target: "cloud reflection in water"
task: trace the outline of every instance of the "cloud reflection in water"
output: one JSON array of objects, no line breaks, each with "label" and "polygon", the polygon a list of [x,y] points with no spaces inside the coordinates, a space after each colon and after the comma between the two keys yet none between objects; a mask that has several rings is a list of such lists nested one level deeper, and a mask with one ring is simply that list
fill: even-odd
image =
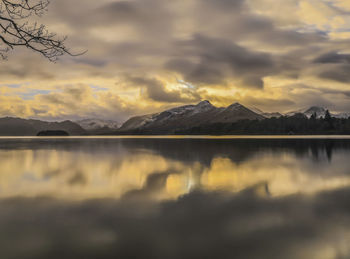
[{"label": "cloud reflection in water", "polygon": [[350,150],[346,149],[349,145],[340,141],[313,140],[306,144],[304,140],[285,141],[269,140],[271,142],[254,140],[171,140],[153,139],[91,140],[54,140],[41,140],[21,141],[12,149],[13,141],[5,141],[0,150],[1,178],[0,185],[0,197],[26,196],[33,197],[43,195],[70,199],[140,197],[159,200],[177,198],[193,189],[210,190],[221,190],[236,192],[261,184],[266,184],[270,195],[277,196],[299,193],[311,193],[338,188],[350,185],[350,179],[347,166],[347,161]]},{"label": "cloud reflection in water", "polygon": [[279,140],[268,141],[260,140],[139,140],[1,140],[0,157],[1,168],[0,173],[0,258],[219,258],[326,258],[348,258],[350,254],[350,180],[347,161],[350,153],[350,141],[334,140],[293,141]]}]

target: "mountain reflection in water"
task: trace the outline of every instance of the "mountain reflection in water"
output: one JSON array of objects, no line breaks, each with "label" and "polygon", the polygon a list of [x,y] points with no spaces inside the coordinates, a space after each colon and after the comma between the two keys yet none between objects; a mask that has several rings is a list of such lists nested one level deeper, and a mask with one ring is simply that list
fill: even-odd
[{"label": "mountain reflection in water", "polygon": [[257,139],[253,140],[233,139],[46,139],[0,139],[0,258],[346,258],[350,257],[350,169],[348,161],[350,157],[350,140],[338,140]]}]

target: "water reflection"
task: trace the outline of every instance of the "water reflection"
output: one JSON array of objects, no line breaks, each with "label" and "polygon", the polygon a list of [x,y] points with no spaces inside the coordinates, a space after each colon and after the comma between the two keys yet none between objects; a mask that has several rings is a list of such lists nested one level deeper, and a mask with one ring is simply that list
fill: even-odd
[{"label": "water reflection", "polygon": [[107,197],[116,198],[173,199],[197,189],[206,190],[221,190],[236,192],[255,186],[265,186],[257,188],[265,191],[264,195],[277,196],[299,193],[311,193],[343,187],[350,185],[347,160],[350,153],[350,142],[342,140],[245,140],[133,139],[60,139],[52,140],[44,139],[20,140],[1,140],[0,157],[1,170],[0,177],[0,197],[27,196],[49,196],[72,199],[103,198]]},{"label": "water reflection", "polygon": [[111,139],[1,139],[0,147],[0,258],[40,259],[113,258],[206,258],[327,259],[350,258],[350,172],[348,162],[350,151],[350,140],[267,140]]}]

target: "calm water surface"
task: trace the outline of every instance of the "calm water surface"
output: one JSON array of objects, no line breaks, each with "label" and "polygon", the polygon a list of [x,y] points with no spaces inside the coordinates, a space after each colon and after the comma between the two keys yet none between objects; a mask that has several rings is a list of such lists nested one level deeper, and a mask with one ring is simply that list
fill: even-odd
[{"label": "calm water surface", "polygon": [[0,258],[181,258],[345,258],[350,258],[350,139],[333,138],[302,139],[258,138],[250,139],[210,138],[0,138]]}]

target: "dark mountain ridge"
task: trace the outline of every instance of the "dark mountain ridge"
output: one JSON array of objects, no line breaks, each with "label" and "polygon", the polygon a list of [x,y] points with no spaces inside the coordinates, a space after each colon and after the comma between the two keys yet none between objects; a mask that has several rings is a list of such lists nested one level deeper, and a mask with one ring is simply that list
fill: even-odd
[{"label": "dark mountain ridge", "polygon": [[188,105],[174,108],[159,113],[134,117],[125,122],[114,134],[119,135],[159,135],[163,134],[168,135],[231,135],[260,135],[272,135],[281,134],[283,135],[294,134],[298,135],[303,134],[311,135],[322,134],[350,134],[350,119],[346,117],[346,113],[337,115],[331,113],[325,108],[316,106],[283,115],[277,112],[273,113],[266,113],[256,108],[249,109],[239,103],[235,103],[227,107],[222,107],[218,108],[214,106],[208,101],[203,101],[195,105]]},{"label": "dark mountain ridge", "polygon": [[38,120],[16,118],[10,117],[0,118],[0,135],[5,136],[36,136],[39,132],[52,131],[63,131],[71,135],[147,135],[196,134],[201,135],[208,134],[213,135],[272,134],[350,134],[350,121],[348,113],[338,114],[332,114],[326,108],[314,106],[294,112],[283,115],[277,112],[273,113],[266,113],[256,108],[249,109],[238,103],[234,103],[226,107],[216,107],[208,101],[203,101],[195,105],[187,105],[173,108],[157,113],[133,117],[128,120],[118,129],[116,121],[109,121],[98,119],[90,119],[74,122],[68,120],[60,122],[50,122]]},{"label": "dark mountain ridge", "polygon": [[73,122],[68,120],[60,122],[50,122],[38,120],[29,119],[25,119],[10,117],[6,117],[4,118],[0,118],[0,135],[5,136],[36,136],[39,132],[46,131],[64,131],[71,135],[86,135],[86,131],[79,125]]},{"label": "dark mountain ridge", "polygon": [[238,103],[235,103],[225,108],[218,108],[214,106],[208,101],[203,101],[195,105],[189,105],[178,107],[154,114],[135,117],[133,117],[127,121],[118,129],[117,133],[134,132],[143,132],[163,134],[170,134],[178,131],[205,124],[218,123],[230,123],[245,119],[248,120],[261,120],[265,118]]}]

